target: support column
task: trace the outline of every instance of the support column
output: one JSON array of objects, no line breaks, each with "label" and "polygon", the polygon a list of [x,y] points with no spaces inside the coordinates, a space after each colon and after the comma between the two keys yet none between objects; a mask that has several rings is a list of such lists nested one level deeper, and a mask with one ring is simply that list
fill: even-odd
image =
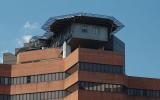
[{"label": "support column", "polygon": [[66,58],[71,52],[71,48],[66,42],[66,40],[63,44],[63,58]]}]

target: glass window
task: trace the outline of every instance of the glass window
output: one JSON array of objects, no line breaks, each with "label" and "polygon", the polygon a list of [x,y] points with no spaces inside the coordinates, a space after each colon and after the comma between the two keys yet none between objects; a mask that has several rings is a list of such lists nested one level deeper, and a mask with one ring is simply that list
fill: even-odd
[{"label": "glass window", "polygon": [[55,74],[52,74],[52,81],[56,80],[56,78]]},{"label": "glass window", "polygon": [[112,85],[113,90],[112,88],[113,92],[117,92],[117,85]]},{"label": "glass window", "polygon": [[95,65],[93,65],[92,68],[91,72],[97,72],[97,69]]},{"label": "glass window", "polygon": [[102,84],[101,87],[101,91],[105,91],[105,84]]},{"label": "glass window", "polygon": [[20,84],[20,77],[17,77],[16,80],[17,80],[17,84]]},{"label": "glass window", "polygon": [[33,76],[31,76],[31,83],[35,83],[35,77]]},{"label": "glass window", "polygon": [[122,92],[122,86],[121,85],[117,85],[117,92]]},{"label": "glass window", "polygon": [[48,99],[52,99],[52,92],[48,92]]},{"label": "glass window", "polygon": [[105,91],[108,92],[110,91],[109,86],[108,84],[105,84]]},{"label": "glass window", "polygon": [[41,82],[44,82],[45,80],[45,75],[41,75]]},{"label": "glass window", "polygon": [[23,95],[19,95],[20,99],[21,100],[23,100]]},{"label": "glass window", "polygon": [[41,82],[41,75],[38,75],[38,82]]},{"label": "glass window", "polygon": [[24,77],[20,77],[20,84],[24,84]]},{"label": "glass window", "polygon": [[44,95],[44,100],[47,100],[48,98],[48,92],[45,92]]},{"label": "glass window", "polygon": [[63,91],[59,91],[59,98],[63,98]]},{"label": "glass window", "polygon": [[30,100],[34,100],[34,96],[32,92],[30,95]]},{"label": "glass window", "polygon": [[11,79],[13,78],[9,77],[8,80],[8,84],[11,85]]},{"label": "glass window", "polygon": [[27,83],[27,77],[23,77],[24,84]]},{"label": "glass window", "polygon": [[[12,96],[11,97],[12,100],[16,100],[16,95],[14,95]],[[1,100],[1,99],[0,98],[0,100]],[[3,100],[3,99],[2,98],[2,100]]]},{"label": "glass window", "polygon": [[55,73],[55,80],[59,80],[59,73]]},{"label": "glass window", "polygon": [[23,98],[22,100],[27,100],[27,95],[25,94],[24,93]]},{"label": "glass window", "polygon": [[66,74],[64,72],[63,74],[63,79],[67,78],[66,77]]},{"label": "glass window", "polygon": [[3,95],[0,94],[0,100],[3,100]]},{"label": "glass window", "polygon": [[41,100],[40,97],[41,96],[40,93],[37,93],[37,100]]},{"label": "glass window", "polygon": [[31,76],[27,76],[27,83],[31,83]]},{"label": "glass window", "polygon": [[87,83],[88,89],[89,90],[93,90],[93,84],[91,83]]},{"label": "glass window", "polygon": [[14,85],[14,78],[11,78],[11,84]]},{"label": "glass window", "polygon": [[59,97],[59,91],[55,91],[55,99],[58,99]]},{"label": "glass window", "polygon": [[52,74],[48,74],[48,80],[51,81],[52,79]]},{"label": "glass window", "polygon": [[2,85],[4,85],[5,81],[4,77],[1,77],[1,81],[0,79]]},{"label": "glass window", "polygon": [[27,98],[26,100],[30,100],[30,94],[26,94]]},{"label": "glass window", "polygon": [[17,83],[17,79],[15,77],[14,79],[14,85],[18,84]]},{"label": "glass window", "polygon": [[97,84],[95,82],[93,85],[93,90],[96,91],[97,91]]},{"label": "glass window", "polygon": [[45,93],[40,93],[40,100],[44,100],[45,95],[43,94]]},{"label": "glass window", "polygon": [[34,82],[37,83],[38,81],[38,76],[36,74],[34,77]]},{"label": "glass window", "polygon": [[4,78],[4,85],[10,85],[8,84],[9,82],[9,78]]},{"label": "glass window", "polygon": [[45,81],[46,83],[49,79],[49,74],[45,74]]},{"label": "glass window", "polygon": [[56,97],[55,92],[52,92],[52,99],[56,99]]},{"label": "glass window", "polygon": [[83,27],[81,31],[84,33],[87,33],[88,31],[88,29],[84,28]]},{"label": "glass window", "polygon": [[34,93],[33,96],[34,100],[38,100],[37,97],[37,93]]},{"label": "glass window", "polygon": [[16,95],[16,100],[20,100],[20,99],[19,95]]}]

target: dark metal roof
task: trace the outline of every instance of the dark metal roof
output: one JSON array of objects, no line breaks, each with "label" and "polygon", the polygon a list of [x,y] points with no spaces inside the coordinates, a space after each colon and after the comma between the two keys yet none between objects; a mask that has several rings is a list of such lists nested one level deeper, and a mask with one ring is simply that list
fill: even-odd
[{"label": "dark metal roof", "polygon": [[76,23],[74,22],[80,23],[93,24],[97,25],[101,25],[105,26],[106,25],[110,25],[108,24],[112,25],[112,29],[111,32],[112,34],[115,33],[124,27],[124,25],[116,19],[114,17],[110,16],[101,15],[88,13],[74,13],[76,14],[71,14],[60,16],[52,17],[48,19],[46,23],[42,26],[42,30],[43,28],[46,32],[47,30],[47,33],[51,33],[50,32],[54,34],[59,32],[59,31],[63,30],[63,28],[72,23]]}]

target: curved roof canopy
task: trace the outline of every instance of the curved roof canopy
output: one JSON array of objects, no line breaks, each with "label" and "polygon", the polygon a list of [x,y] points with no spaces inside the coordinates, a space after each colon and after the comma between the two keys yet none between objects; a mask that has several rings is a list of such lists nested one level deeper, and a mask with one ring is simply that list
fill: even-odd
[{"label": "curved roof canopy", "polygon": [[115,33],[124,27],[124,25],[116,19],[114,17],[110,16],[100,15],[96,14],[84,13],[74,13],[76,14],[71,14],[60,16],[52,17],[48,19],[42,27],[42,29],[43,29],[48,33],[53,33],[53,35],[59,33],[66,27],[72,23],[78,23],[91,24],[105,26],[110,26],[111,28],[110,33],[111,31],[111,34]]}]

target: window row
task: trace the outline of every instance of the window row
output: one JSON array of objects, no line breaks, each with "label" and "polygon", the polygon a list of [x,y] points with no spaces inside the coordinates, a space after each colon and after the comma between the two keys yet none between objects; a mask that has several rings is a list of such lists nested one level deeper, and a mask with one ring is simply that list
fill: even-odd
[{"label": "window row", "polygon": [[118,74],[123,73],[123,67],[121,66],[108,65],[104,64],[87,63],[83,63],[81,62],[75,65],[65,72],[63,73],[51,73],[47,74],[35,75],[30,76],[16,77],[0,77],[0,85],[13,85],[22,84],[33,83],[44,82],[49,81],[62,80],[69,76],[70,75],[74,72],[78,70],[86,71],[95,72],[113,73],[114,73]]},{"label": "window row", "polygon": [[128,88],[122,85],[118,84],[112,84],[102,83],[88,82],[80,81],[76,83],[71,86],[65,90],[53,91],[42,92],[34,93],[21,94],[13,95],[9,96],[11,95],[0,95],[0,100],[47,100],[63,98],[66,96],[79,89],[93,91],[107,92],[114,93],[123,93],[128,95],[137,96],[145,96],[156,97],[160,97],[160,91],[151,90],[139,89]]},{"label": "window row", "polygon": [[100,83],[86,82],[79,82],[79,88],[81,89],[95,91],[110,92],[119,92],[117,93],[123,92],[123,88],[124,89],[122,85],[116,84],[109,84],[103,83],[105,84]]},{"label": "window row", "polygon": [[13,96],[7,95],[0,95],[0,100],[46,100],[57,99],[65,97],[66,95],[65,91],[54,91],[50,92],[46,92],[32,93],[25,94],[11,95]]},{"label": "window row", "polygon": [[48,74],[33,75],[31,76],[17,77],[11,77],[13,78],[7,77],[0,77],[0,84],[3,85],[14,85],[21,84],[34,83],[45,82],[49,81],[62,80],[66,78],[66,74],[64,73],[50,73]]},{"label": "window row", "polygon": [[112,73],[119,74],[124,72],[123,69],[123,67],[122,66],[114,65],[101,64],[91,63],[81,63],[83,62],[79,63],[79,69],[84,71],[97,72]]},{"label": "window row", "polygon": [[129,95],[136,96],[140,96],[155,97],[160,97],[160,89],[159,91],[157,90],[152,90],[140,89],[128,88],[122,85],[116,84],[108,84],[104,83],[106,84],[101,83],[85,82],[79,82],[78,85],[79,83],[79,88],[81,89],[95,91],[110,92],[123,93]]},{"label": "window row", "polygon": [[138,89],[129,88],[127,91],[127,93],[128,95],[141,96],[156,97],[160,97],[160,91],[156,90],[158,91],[154,90],[150,90]]}]

